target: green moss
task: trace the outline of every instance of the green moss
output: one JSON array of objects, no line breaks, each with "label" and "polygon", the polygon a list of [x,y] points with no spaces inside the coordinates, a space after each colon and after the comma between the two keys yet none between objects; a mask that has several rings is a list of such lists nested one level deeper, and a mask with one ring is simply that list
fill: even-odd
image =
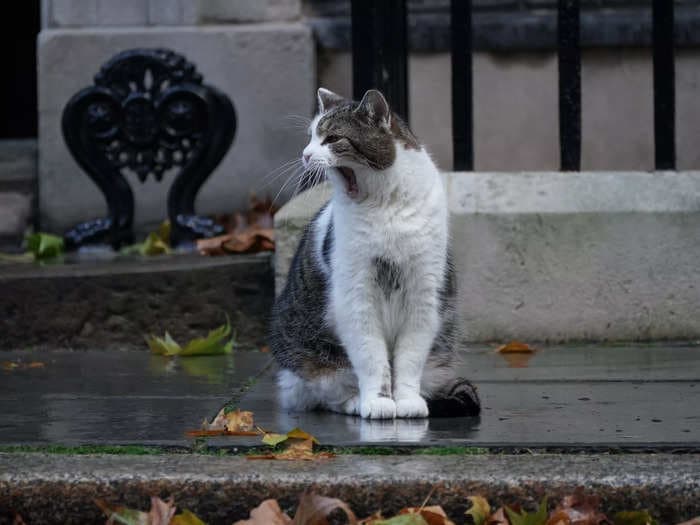
[{"label": "green moss", "polygon": [[432,447],[428,448],[415,449],[412,454],[421,455],[480,455],[489,453],[489,450],[485,448],[475,447]]}]

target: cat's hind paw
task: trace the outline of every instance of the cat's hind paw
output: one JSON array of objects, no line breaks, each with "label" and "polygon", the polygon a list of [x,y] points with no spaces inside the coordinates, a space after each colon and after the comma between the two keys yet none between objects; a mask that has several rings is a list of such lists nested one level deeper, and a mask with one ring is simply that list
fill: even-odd
[{"label": "cat's hind paw", "polygon": [[360,414],[363,418],[376,419],[392,419],[396,417],[396,404],[391,398],[385,397],[375,397],[362,401],[360,408]]},{"label": "cat's hind paw", "polygon": [[429,413],[427,404],[424,398],[419,395],[413,395],[413,396],[402,398],[396,400],[396,417],[401,418],[423,418],[428,417]]}]

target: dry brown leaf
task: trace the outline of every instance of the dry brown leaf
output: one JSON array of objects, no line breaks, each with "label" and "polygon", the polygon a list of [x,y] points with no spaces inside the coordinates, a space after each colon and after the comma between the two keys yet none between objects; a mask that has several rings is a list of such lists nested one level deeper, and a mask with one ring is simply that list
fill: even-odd
[{"label": "dry brown leaf", "polygon": [[600,498],[593,495],[586,495],[582,487],[578,487],[573,494],[566,496],[558,507],[554,509],[547,522],[546,525],[612,525],[612,521],[599,510],[600,502]]},{"label": "dry brown leaf", "polygon": [[313,452],[314,438],[312,437],[309,439],[298,439],[290,438],[286,440],[287,445],[285,449],[280,452],[273,452],[266,454],[245,456],[250,460],[300,460],[309,461],[335,458],[335,454],[324,452]]},{"label": "dry brown leaf", "polygon": [[358,525],[371,525],[375,522],[384,520],[384,518],[381,512],[382,511],[377,511],[368,517],[363,519],[358,522]]},{"label": "dry brown leaf", "polygon": [[531,353],[536,350],[529,345],[518,341],[512,341],[497,348],[497,352],[504,354],[507,353]]},{"label": "dry brown leaf", "polygon": [[257,429],[254,422],[254,412],[237,410],[227,412],[222,408],[210,423],[205,420],[202,424],[202,429],[186,431],[186,436],[191,437],[206,437],[226,435],[231,436],[256,436],[262,433]]},{"label": "dry brown leaf", "polygon": [[277,501],[273,499],[269,499],[264,501],[250,512],[250,518],[247,520],[241,520],[234,523],[234,525],[287,525],[293,522],[290,517],[283,513]]},{"label": "dry brown leaf", "polygon": [[678,524],[676,525],[700,525],[700,516]]},{"label": "dry brown leaf", "polygon": [[402,509],[399,513],[399,515],[408,514],[418,514],[430,525],[455,525],[447,516],[441,506],[427,506],[425,507],[413,507]]},{"label": "dry brown leaf", "polygon": [[509,525],[509,521],[506,515],[504,507],[501,507],[488,517],[484,523],[484,525]]},{"label": "dry brown leaf", "polygon": [[341,509],[345,514],[350,525],[357,525],[357,518],[347,504],[339,499],[326,497],[307,492],[301,496],[299,504],[293,520],[293,525],[327,525],[328,523],[326,518],[337,509]]},{"label": "dry brown leaf", "polygon": [[111,525],[116,523],[132,525],[168,525],[176,512],[176,508],[172,497],[164,501],[154,495],[151,499],[151,508],[149,512],[145,512],[133,509],[120,505],[112,505],[107,503],[102,500],[96,499],[95,502],[98,506],[108,518],[107,525]]}]

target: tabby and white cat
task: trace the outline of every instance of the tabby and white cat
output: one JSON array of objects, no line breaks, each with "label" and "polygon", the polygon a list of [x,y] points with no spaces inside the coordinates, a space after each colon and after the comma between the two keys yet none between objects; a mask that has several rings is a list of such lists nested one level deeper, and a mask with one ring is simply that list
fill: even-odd
[{"label": "tabby and white cat", "polygon": [[310,126],[310,140],[303,152],[303,163],[309,170],[324,170],[333,187],[333,196],[307,226],[292,262],[285,288],[274,302],[269,345],[280,367],[278,396],[283,407],[290,410],[323,409],[370,418],[407,418],[477,414],[481,408],[475,389],[468,381],[454,377],[454,280],[448,260],[448,210],[443,182],[436,166],[404,122],[392,113],[381,92],[368,90],[359,104],[322,88],[318,90],[319,111]]}]

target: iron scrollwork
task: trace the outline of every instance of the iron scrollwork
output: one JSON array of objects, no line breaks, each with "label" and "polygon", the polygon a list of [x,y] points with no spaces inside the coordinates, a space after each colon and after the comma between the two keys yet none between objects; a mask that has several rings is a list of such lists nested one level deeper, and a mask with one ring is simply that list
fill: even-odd
[{"label": "iron scrollwork", "polygon": [[217,89],[204,84],[194,65],[178,54],[165,49],[134,49],[119,53],[103,65],[92,86],[83,89],[70,99],[63,112],[62,127],[64,138],[73,157],[104,194],[108,208],[108,216],[77,225],[63,236],[70,248],[93,242],[107,242],[116,248],[123,244],[133,242],[134,197],[127,177],[135,175],[142,183],[151,177],[157,181],[173,176],[167,199],[168,216],[171,222],[171,241],[173,245],[221,233],[222,228],[210,219],[195,214],[194,203],[198,191],[229,149],[236,131],[236,114],[228,97]]}]

